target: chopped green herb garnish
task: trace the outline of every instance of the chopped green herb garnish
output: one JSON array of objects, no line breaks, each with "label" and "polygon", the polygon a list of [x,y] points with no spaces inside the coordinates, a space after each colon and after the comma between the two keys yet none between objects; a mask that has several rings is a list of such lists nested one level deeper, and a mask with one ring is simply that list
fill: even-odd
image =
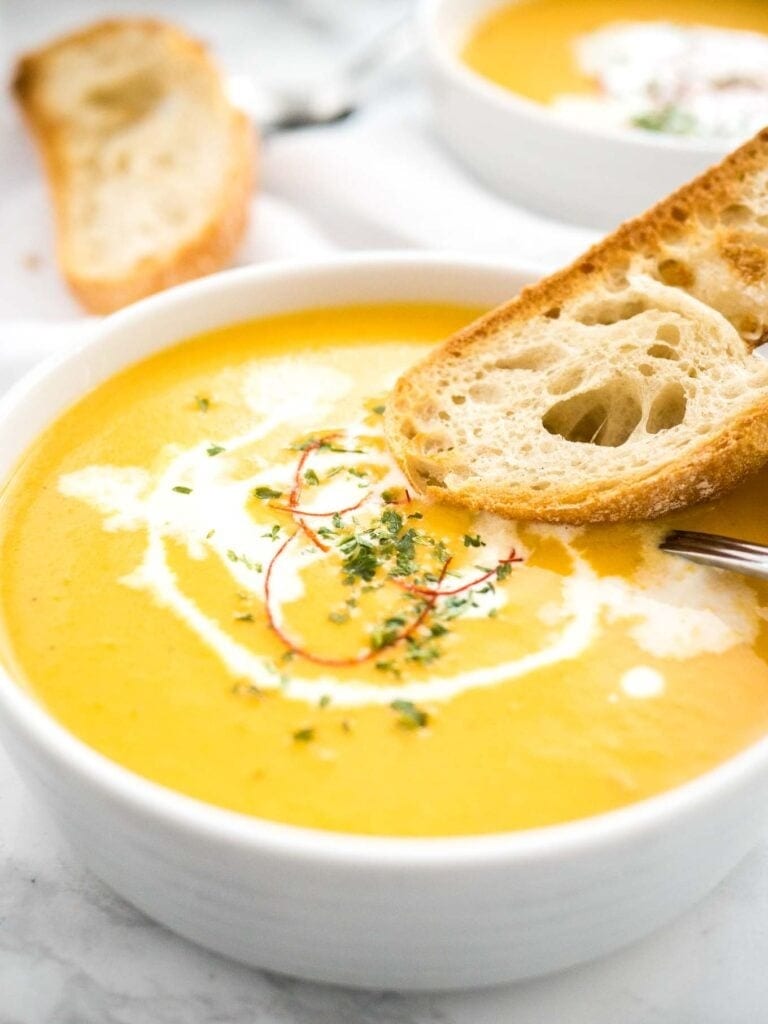
[{"label": "chopped green herb garnish", "polygon": [[319,699],[318,703],[318,707],[322,709],[328,706],[331,702],[331,696],[327,694],[323,694]]},{"label": "chopped green herb garnish", "polygon": [[210,529],[212,530],[209,530],[205,537],[206,540],[210,540],[214,535],[215,533],[215,529]]},{"label": "chopped green herb garnish", "polygon": [[178,485],[171,488],[174,492],[187,495],[192,493],[192,488],[186,486]]},{"label": "chopped green herb garnish", "polygon": [[253,489],[252,495],[258,499],[263,500],[276,499],[282,497],[282,492],[271,488],[267,486],[260,486]]},{"label": "chopped green herb garnish", "polygon": [[335,624],[343,624],[349,621],[349,612],[332,611],[328,616],[329,621]]},{"label": "chopped green herb garnish", "polygon": [[378,415],[382,415],[385,411],[385,405],[378,405],[373,407],[372,412]]},{"label": "chopped green herb garnish", "polygon": [[504,562],[499,565],[496,570],[496,579],[501,582],[508,578],[512,570],[512,564],[509,562]]},{"label": "chopped green herb garnish", "polygon": [[374,628],[371,632],[370,637],[370,646],[371,650],[377,651],[390,646],[396,641],[406,624],[406,619],[401,616],[391,616],[385,620],[383,624]]},{"label": "chopped green herb garnish", "polygon": [[395,661],[391,659],[386,660],[379,660],[374,663],[374,667],[378,670],[384,672],[390,672],[399,679],[401,675],[401,672]]},{"label": "chopped green herb garnish", "polygon": [[471,535],[465,534],[463,538],[464,547],[469,547],[478,548],[485,545],[485,543],[482,539],[479,534]]},{"label": "chopped green herb garnish", "polygon": [[696,125],[696,120],[694,116],[672,105],[668,105],[660,109],[652,110],[636,116],[631,119],[631,124],[635,127],[649,131],[680,135],[687,135],[692,133]]},{"label": "chopped green herb garnish", "polygon": [[201,412],[207,412],[210,407],[210,400],[207,396],[195,395],[195,402],[197,410]]},{"label": "chopped green herb garnish", "polygon": [[227,549],[226,556],[230,562],[241,562],[247,569],[260,573],[263,571],[263,567],[261,563],[251,562],[244,554],[239,554],[232,549]]},{"label": "chopped green herb garnish", "polygon": [[402,528],[403,524],[403,517],[396,511],[392,509],[385,509],[381,515],[381,521],[391,535],[394,536],[398,534]]},{"label": "chopped green herb garnish", "polygon": [[395,700],[389,706],[398,713],[400,723],[403,727],[411,729],[416,729],[425,727],[428,723],[429,717],[425,711],[416,706],[413,702],[405,700]]},{"label": "chopped green herb garnish", "polygon": [[211,444],[206,450],[208,456],[215,456],[227,450],[222,446],[215,444]]},{"label": "chopped green herb garnish", "polygon": [[276,540],[280,534],[281,528],[279,524],[273,524],[269,531],[266,532],[261,535],[262,537],[266,537],[272,540]]},{"label": "chopped green herb garnish", "polygon": [[438,561],[442,565],[449,560],[450,554],[444,542],[440,541],[435,544],[433,554]]},{"label": "chopped green herb garnish", "polygon": [[235,613],[234,616],[235,621],[248,622],[253,622],[254,620],[253,614],[250,612],[243,612],[241,613]]},{"label": "chopped green herb garnish", "polygon": [[293,732],[293,741],[306,743],[312,741],[315,736],[315,732],[314,728],[306,727],[297,730]]},{"label": "chopped green herb garnish", "polygon": [[420,664],[430,664],[439,658],[441,654],[440,650],[435,644],[423,641],[414,637],[408,637],[406,641],[406,652],[405,657],[407,661]]}]

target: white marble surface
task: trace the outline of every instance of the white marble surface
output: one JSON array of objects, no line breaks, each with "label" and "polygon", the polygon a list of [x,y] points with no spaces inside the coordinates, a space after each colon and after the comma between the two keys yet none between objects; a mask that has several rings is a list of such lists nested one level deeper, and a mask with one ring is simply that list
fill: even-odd
[{"label": "white marble surface", "polygon": [[[28,795],[0,751],[0,1024],[385,1024],[761,1024],[768,1016],[768,839],[707,900],[667,930],[611,958],[554,977],[487,992],[419,996],[350,992],[269,976],[217,958],[168,933],[125,904],[84,871]],[[381,111],[339,147],[333,134],[285,139],[265,152],[265,195],[259,200],[258,227],[247,248],[249,260],[323,252],[340,247],[433,245],[521,255],[551,264],[577,251],[589,235],[542,222],[502,206],[440,161],[415,86],[407,77],[378,100]],[[173,15],[213,42],[233,71],[256,67],[264,78],[321,69],[401,5],[395,0],[155,0],[110,4],[92,0],[0,0],[0,61],[54,31],[112,11],[152,11]],[[0,390],[28,365],[84,328],[53,271],[42,189],[23,138],[13,125],[0,138],[0,275],[7,278],[27,250],[41,263],[0,292]],[[386,166],[385,153],[398,150],[414,162],[408,176],[441,183],[437,198],[409,192],[395,165]],[[362,158],[377,148],[377,203],[361,203],[353,184],[370,173]],[[334,215],[340,161],[346,167],[344,218]],[[308,145],[319,160],[304,177]],[[13,177],[18,189],[8,202],[8,183]]]}]

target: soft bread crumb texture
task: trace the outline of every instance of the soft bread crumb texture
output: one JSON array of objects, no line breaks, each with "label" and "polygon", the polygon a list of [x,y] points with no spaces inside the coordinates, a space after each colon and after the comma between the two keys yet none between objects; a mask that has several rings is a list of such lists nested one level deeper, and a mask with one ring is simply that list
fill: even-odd
[{"label": "soft bread crumb texture", "polygon": [[569,267],[524,290],[520,296],[455,335],[400,378],[386,409],[387,440],[413,485],[438,500],[518,518],[571,523],[652,518],[723,492],[768,460],[768,363],[752,350],[768,339],[768,133],[767,129],[714,168],[599,243]]},{"label": "soft bread crumb texture", "polygon": [[230,261],[245,229],[254,173],[254,136],[244,116],[227,102],[217,70],[202,47],[175,28],[157,21],[128,19],[101,22],[21,59],[14,82],[15,92],[39,146],[53,195],[57,225],[59,263],[72,289],[89,310],[106,312],[167,286],[219,269]]}]

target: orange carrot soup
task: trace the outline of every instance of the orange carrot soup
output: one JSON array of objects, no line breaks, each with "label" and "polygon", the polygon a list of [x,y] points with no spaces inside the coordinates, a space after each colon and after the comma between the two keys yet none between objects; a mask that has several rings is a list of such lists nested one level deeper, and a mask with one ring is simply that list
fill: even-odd
[{"label": "orange carrot soup", "polygon": [[[72,733],[122,766],[186,795],[265,819],[351,833],[434,836],[497,832],[568,821],[626,805],[695,777],[763,736],[768,726],[768,588],[763,584],[676,560],[656,548],[671,522],[576,529],[511,522],[424,502],[409,489],[381,439],[388,390],[406,366],[478,313],[468,308],[403,304],[313,310],[242,324],[191,339],[123,371],[82,399],[41,436],[0,493],[0,657],[10,672]],[[674,516],[674,524],[767,540],[768,474],[761,474],[723,500]]]}]

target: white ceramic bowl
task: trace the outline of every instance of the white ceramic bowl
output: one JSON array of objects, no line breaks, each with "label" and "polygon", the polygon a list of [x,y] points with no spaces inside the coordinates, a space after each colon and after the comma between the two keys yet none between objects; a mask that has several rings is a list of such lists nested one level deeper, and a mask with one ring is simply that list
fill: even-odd
[{"label": "white ceramic bowl", "polygon": [[[65,730],[22,688],[0,671],[0,733],[21,774],[95,873],[136,906],[181,934],[218,952],[271,970],[349,985],[407,989],[458,988],[504,982],[551,971],[600,955],[639,938],[675,916],[713,887],[757,841],[767,817],[768,739],[686,786],[619,811],[557,827],[477,837],[416,840],[342,835],[281,825],[214,808],[138,777],[90,749]],[[253,317],[314,306],[368,301],[419,300],[492,304],[506,298],[536,273],[525,268],[445,257],[353,256],[321,263],[242,269],[193,283],[145,301],[105,320],[91,341],[36,370],[0,402],[0,482],[6,479],[28,444],[68,405],[123,367],[194,333]]]},{"label": "white ceramic bowl", "polygon": [[471,29],[484,14],[510,0],[422,0],[420,15],[421,36],[429,67],[434,109],[438,127],[448,147],[487,184],[507,198],[554,218],[607,230],[629,217],[637,214],[723,157],[730,147],[726,144],[640,131],[593,129],[569,123],[544,107],[494,83],[470,69],[458,56]]}]

